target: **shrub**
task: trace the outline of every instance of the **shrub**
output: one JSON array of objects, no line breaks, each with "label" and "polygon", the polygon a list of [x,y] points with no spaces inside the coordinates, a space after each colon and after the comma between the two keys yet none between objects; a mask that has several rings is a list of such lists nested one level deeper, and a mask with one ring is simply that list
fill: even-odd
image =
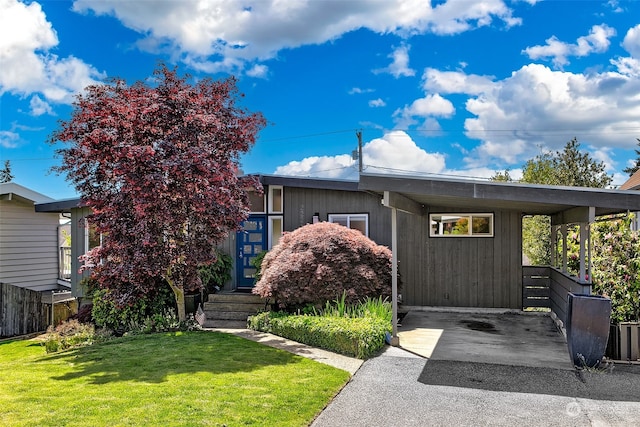
[{"label": "shrub", "polygon": [[55,352],[82,345],[87,345],[93,342],[95,335],[94,325],[82,323],[74,319],[63,322],[55,328],[49,327],[43,344],[47,353]]},{"label": "shrub", "polygon": [[203,285],[208,293],[214,293],[218,291],[223,287],[225,283],[232,279],[231,272],[233,265],[233,260],[230,255],[220,250],[216,250],[216,261],[208,265],[203,266],[199,268],[199,274]]},{"label": "shrub", "polygon": [[640,237],[637,231],[631,231],[630,218],[621,219],[597,222],[592,226],[593,258],[593,280],[595,293],[609,297],[612,302],[612,322],[640,321]]},{"label": "shrub", "polygon": [[356,318],[342,317],[326,317],[299,315],[288,315],[276,312],[264,312],[251,317],[249,321],[249,328],[270,333],[299,342],[338,353],[362,359],[371,357],[384,347],[386,334],[391,332],[391,324],[379,318],[365,317]]},{"label": "shrub", "polygon": [[345,293],[346,303],[353,303],[368,296],[375,297],[381,296],[388,297],[391,293],[391,251],[387,248],[377,244],[358,231],[336,224],[324,222],[304,226],[284,235],[276,246],[265,255],[261,268],[261,276],[252,293],[271,299],[281,307],[295,308],[310,304],[321,305]]},{"label": "shrub", "polygon": [[75,319],[82,323],[93,323],[92,313],[93,307],[93,303],[84,304],[79,308],[77,313],[69,318],[71,319]]},{"label": "shrub", "polygon": [[118,334],[122,334],[134,328],[138,329],[139,325],[143,325],[147,318],[158,316],[163,317],[167,310],[175,310],[175,299],[172,291],[168,285],[160,288],[157,293],[149,295],[142,295],[129,304],[122,304],[115,300],[112,293],[106,289],[96,289],[92,291],[93,301],[92,316],[96,326],[110,329],[114,331]]}]

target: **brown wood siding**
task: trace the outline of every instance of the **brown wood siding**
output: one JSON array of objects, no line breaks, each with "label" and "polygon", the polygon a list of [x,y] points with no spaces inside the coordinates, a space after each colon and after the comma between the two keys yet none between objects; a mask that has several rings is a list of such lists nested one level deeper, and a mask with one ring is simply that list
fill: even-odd
[{"label": "brown wood siding", "polygon": [[[428,214],[421,216],[398,212],[398,266],[402,284],[400,291],[404,304],[410,306],[443,306],[522,308],[522,280],[521,215],[519,211],[494,211],[494,238],[429,238]],[[391,212],[381,204],[380,196],[371,193],[331,190],[284,187],[284,231],[291,231],[312,221],[313,214],[318,213],[321,221],[326,221],[329,214],[369,213],[369,237],[378,243],[390,247],[391,243]],[[430,207],[430,213],[464,212],[465,210],[442,207]]]},{"label": "brown wood siding", "polygon": [[[429,237],[428,214],[424,216],[413,216],[405,221],[399,221],[399,256],[402,266],[401,271],[405,271],[403,297],[404,304],[419,306],[491,307],[510,308],[522,308],[521,225],[521,216],[519,212],[511,211],[494,211],[494,238],[437,238]],[[441,207],[430,207],[429,213],[464,212],[464,210]]]},{"label": "brown wood siding", "polygon": [[369,237],[378,243],[390,247],[391,239],[391,212],[382,206],[380,196],[363,192],[356,192],[332,190],[284,187],[284,231],[292,231],[304,225],[311,223],[314,214],[318,213],[321,221],[326,221],[329,214],[354,214],[365,213],[369,214]]}]

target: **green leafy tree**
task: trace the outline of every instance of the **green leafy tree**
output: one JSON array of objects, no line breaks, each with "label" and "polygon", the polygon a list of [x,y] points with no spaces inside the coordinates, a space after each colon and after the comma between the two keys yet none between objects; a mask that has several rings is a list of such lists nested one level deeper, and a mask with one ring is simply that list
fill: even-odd
[{"label": "green leafy tree", "polygon": [[490,178],[492,181],[501,182],[512,182],[513,180],[510,174],[510,173],[509,169],[505,169],[503,172],[499,171],[496,171],[494,175]]},{"label": "green leafy tree", "polygon": [[[579,142],[574,138],[566,144],[563,150],[553,152],[543,153],[528,161],[523,168],[522,182],[540,184],[604,188],[610,185],[612,181],[612,176],[608,175],[603,162],[599,162],[592,158],[589,153],[581,151]],[[545,216],[524,217],[523,224],[523,251],[533,265],[550,265],[550,253],[551,249],[550,234],[550,218]]]},{"label": "green leafy tree", "polygon": [[[640,149],[635,149],[635,152],[637,156],[637,158],[634,165],[627,168],[623,169],[623,172],[628,173],[630,177],[631,176],[640,169]],[[637,146],[640,146],[640,138],[636,138],[638,142]]]},{"label": "green leafy tree", "polygon": [[14,175],[12,174],[10,161],[6,160],[4,164],[4,168],[0,170],[0,183],[6,183],[11,181],[14,179]]}]

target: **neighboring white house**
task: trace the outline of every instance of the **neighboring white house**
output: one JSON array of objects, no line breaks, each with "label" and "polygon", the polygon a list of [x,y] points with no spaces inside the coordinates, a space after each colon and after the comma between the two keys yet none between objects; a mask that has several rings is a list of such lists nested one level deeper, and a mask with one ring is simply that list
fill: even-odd
[{"label": "neighboring white house", "polygon": [[59,258],[59,237],[60,215],[56,213],[35,213],[35,203],[44,203],[53,201],[53,199],[17,184],[11,183],[0,183],[0,282],[37,291],[66,290],[70,289],[70,281],[60,279]]}]

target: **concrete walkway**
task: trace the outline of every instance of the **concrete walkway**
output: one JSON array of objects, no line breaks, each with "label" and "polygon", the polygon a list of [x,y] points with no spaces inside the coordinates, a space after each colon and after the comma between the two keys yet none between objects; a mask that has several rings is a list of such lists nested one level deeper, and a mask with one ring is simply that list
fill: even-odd
[{"label": "concrete walkway", "polygon": [[354,375],[363,364],[363,360],[349,357],[313,347],[277,336],[272,334],[246,329],[209,329],[212,330],[231,334],[292,353],[323,363],[327,364],[346,371]]}]

